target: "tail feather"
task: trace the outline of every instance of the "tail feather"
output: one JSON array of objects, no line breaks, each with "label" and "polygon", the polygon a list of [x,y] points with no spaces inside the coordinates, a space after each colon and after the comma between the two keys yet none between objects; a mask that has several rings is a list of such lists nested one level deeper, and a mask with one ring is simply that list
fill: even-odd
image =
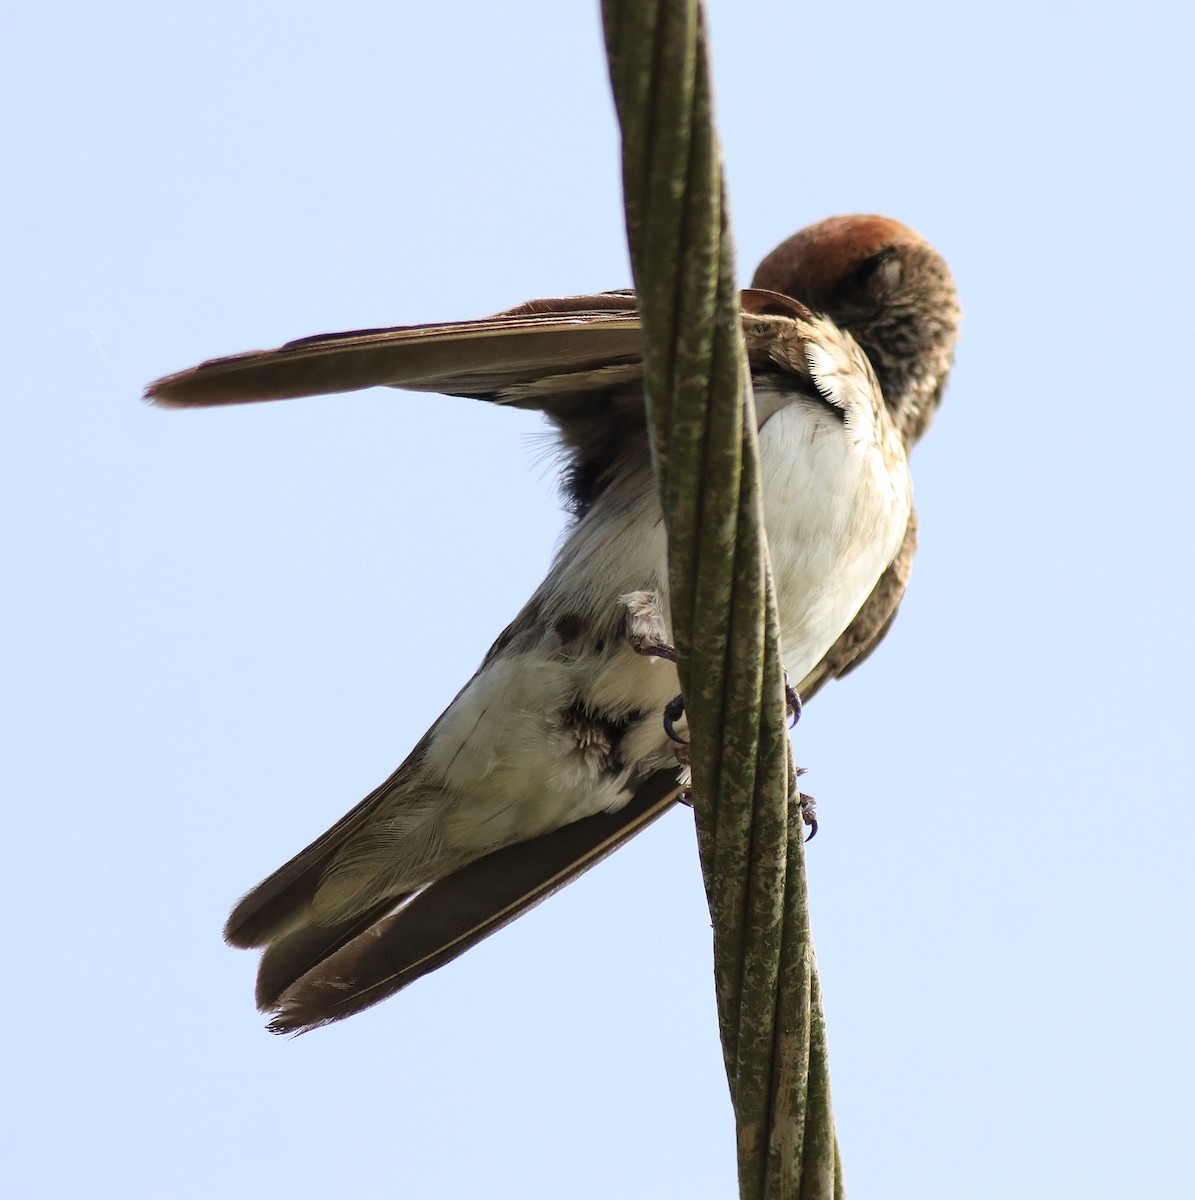
[{"label": "tail feather", "polygon": [[335,927],[307,926],[274,943],[263,957],[258,984],[259,1006],[277,1012],[269,1027],[273,1033],[299,1033],[336,1021],[372,1006],[453,959],[576,878],[666,811],[679,795],[675,771],[661,771],[645,782],[622,810],[588,817],[543,836],[498,850],[433,883],[395,909],[402,897],[395,897],[354,920]]},{"label": "tail feather", "polygon": [[282,994],[315,965],[325,962],[360,935],[365,933],[410,898],[409,894],[391,896],[349,919],[333,924],[305,924],[266,946],[259,964],[255,996],[258,1009],[263,1012],[274,1012]]}]

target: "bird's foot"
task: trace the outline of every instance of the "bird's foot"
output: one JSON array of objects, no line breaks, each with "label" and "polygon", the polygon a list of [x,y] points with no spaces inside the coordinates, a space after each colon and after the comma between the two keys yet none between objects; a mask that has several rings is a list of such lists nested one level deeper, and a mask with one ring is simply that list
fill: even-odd
[{"label": "bird's foot", "polygon": [[816,801],[813,796],[798,792],[798,807],[802,820],[808,831],[805,841],[809,842],[816,836],[818,829],[818,821],[816,815]]},{"label": "bird's foot", "polygon": [[786,709],[790,728],[795,727],[800,719],[803,709],[801,698],[795,688],[791,685],[787,671],[784,671],[784,685],[786,704]]},{"label": "bird's foot", "polygon": [[668,643],[666,624],[659,594],[654,591],[637,591],[620,596],[620,601],[627,609],[626,627],[628,640],[635,652],[645,656],[661,658],[673,662],[677,661],[676,649]]},{"label": "bird's foot", "polygon": [[[675,663],[677,659],[677,652],[667,639],[667,629],[659,594],[654,591],[638,591],[621,596],[620,601],[627,609],[626,627],[628,641],[634,651],[640,655],[662,659]],[[690,763],[689,742],[675,730],[675,726],[685,714],[683,697],[679,695],[666,705],[663,714],[664,731],[674,744],[674,752],[680,765],[687,767]]]}]

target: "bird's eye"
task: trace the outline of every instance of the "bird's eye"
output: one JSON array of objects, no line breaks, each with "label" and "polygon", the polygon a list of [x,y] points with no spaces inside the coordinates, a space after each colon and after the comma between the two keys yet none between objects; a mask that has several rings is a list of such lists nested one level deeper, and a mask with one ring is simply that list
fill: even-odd
[{"label": "bird's eye", "polygon": [[893,248],[889,247],[869,256],[845,274],[840,285],[841,296],[854,298],[871,297],[890,292],[899,284],[902,272],[901,263]]}]

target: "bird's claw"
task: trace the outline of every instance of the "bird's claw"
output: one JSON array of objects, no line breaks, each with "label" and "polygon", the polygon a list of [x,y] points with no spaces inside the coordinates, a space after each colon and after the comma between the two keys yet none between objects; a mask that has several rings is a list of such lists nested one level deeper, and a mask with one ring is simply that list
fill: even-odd
[{"label": "bird's claw", "polygon": [[789,727],[794,728],[800,719],[803,709],[801,698],[797,691],[790,683],[787,671],[784,671],[784,686],[787,715],[789,719]]},{"label": "bird's claw", "polygon": [[673,751],[679,764],[687,768],[691,763],[689,742],[676,731],[675,724],[685,714],[683,696],[678,695],[666,705],[663,711],[663,726],[666,734],[673,743]]},{"label": "bird's claw", "polygon": [[632,648],[640,655],[660,658],[673,662],[677,662],[677,654],[675,649],[669,645],[639,640],[632,634],[630,641]]},{"label": "bird's claw", "polygon": [[809,831],[805,839],[806,843],[811,842],[818,832],[818,823],[816,815],[816,801],[813,796],[798,792],[798,808],[803,822]]},{"label": "bird's claw", "polygon": [[683,695],[678,695],[672,700],[668,702],[663,711],[663,724],[666,734],[673,742],[683,745],[688,745],[688,741],[676,732],[675,723],[683,717],[685,710]]}]

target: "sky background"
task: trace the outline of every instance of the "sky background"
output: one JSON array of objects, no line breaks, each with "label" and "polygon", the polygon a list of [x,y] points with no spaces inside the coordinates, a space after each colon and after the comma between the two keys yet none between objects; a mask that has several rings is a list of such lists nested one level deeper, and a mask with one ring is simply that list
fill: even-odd
[{"label": "sky background", "polygon": [[[716,1033],[707,916],[689,811],[677,810],[584,879],[457,962],[364,1016],[292,1041],[268,1036],[251,1000],[256,957],[224,947],[219,932],[230,904],[389,774],[457,690],[545,572],[563,523],[535,415],[389,391],[190,414],[152,410],[138,399],[146,381],[208,357],[329,330],[479,316],[526,299],[628,285],[616,133],[595,3],[76,3],[18,6],[1,36],[0,495],[4,985],[2,1191],[24,1197],[727,1197],[735,1194],[732,1116]],[[836,212],[882,211],[922,231],[952,263],[967,314],[955,375],[937,422],[912,457],[923,544],[902,614],[879,654],[809,704],[796,743],[823,824],[808,865],[845,1178],[854,1198],[1195,1195],[1192,913],[1192,492],[1192,33],[1187,5],[1014,3],[967,11],[943,2],[838,5],[714,0],[711,10],[716,96],[742,275],[792,230]]]}]

